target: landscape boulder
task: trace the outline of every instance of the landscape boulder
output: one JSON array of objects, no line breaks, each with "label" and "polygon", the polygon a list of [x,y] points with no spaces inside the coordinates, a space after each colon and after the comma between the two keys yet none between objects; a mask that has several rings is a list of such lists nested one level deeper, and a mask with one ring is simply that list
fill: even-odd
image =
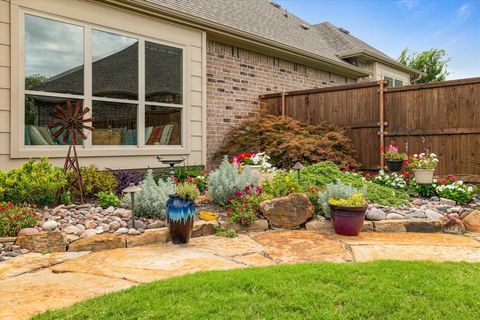
[{"label": "landscape boulder", "polygon": [[463,224],[464,224],[467,231],[474,232],[480,232],[480,210],[476,210],[465,216],[463,220]]},{"label": "landscape boulder", "polygon": [[44,253],[57,252],[65,252],[67,247],[67,240],[63,234],[59,231],[52,231],[50,232],[43,232],[28,234],[19,235],[16,240],[15,244],[19,246],[24,249],[27,249],[34,252]]},{"label": "landscape boulder", "polygon": [[313,217],[313,207],[306,195],[298,193],[293,193],[291,195],[261,202],[259,207],[261,212],[268,221],[271,227],[282,228],[294,228],[303,224],[309,219]]}]

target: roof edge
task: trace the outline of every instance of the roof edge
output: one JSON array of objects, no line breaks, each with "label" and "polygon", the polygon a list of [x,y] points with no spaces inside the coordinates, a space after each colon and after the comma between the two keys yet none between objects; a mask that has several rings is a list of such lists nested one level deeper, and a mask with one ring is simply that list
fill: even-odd
[{"label": "roof edge", "polygon": [[353,50],[342,52],[338,54],[338,57],[343,59],[361,56],[363,56],[379,61],[383,62],[386,64],[405,71],[409,72],[410,74],[424,76],[427,74],[423,72],[405,65],[397,61],[382,56],[376,53],[369,50],[363,49],[356,49]]},{"label": "roof edge", "polygon": [[232,36],[236,36],[254,43],[261,44],[298,55],[318,61],[337,69],[345,69],[345,75],[350,75],[359,78],[365,77],[373,74],[371,71],[351,65],[346,62],[342,63],[326,57],[308,52],[304,50],[272,40],[220,24],[176,10],[156,4],[140,0],[125,0],[121,1],[117,0],[84,0],[96,3],[102,3],[131,10],[138,10],[173,21],[182,23],[191,27],[201,28],[205,30]]}]

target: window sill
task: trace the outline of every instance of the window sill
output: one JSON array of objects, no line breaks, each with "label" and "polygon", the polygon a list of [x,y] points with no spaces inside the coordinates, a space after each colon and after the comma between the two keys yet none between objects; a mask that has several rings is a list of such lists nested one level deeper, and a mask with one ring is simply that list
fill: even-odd
[{"label": "window sill", "polygon": [[[189,153],[186,148],[182,146],[149,146],[140,148],[136,146],[102,146],[85,148],[82,146],[78,146],[76,150],[79,157],[111,157],[136,156],[177,155],[184,155]],[[35,146],[36,147],[20,148],[17,153],[12,153],[11,158],[36,158],[41,157],[58,158],[62,158],[66,156],[68,150],[68,146],[57,146],[53,147]]]}]

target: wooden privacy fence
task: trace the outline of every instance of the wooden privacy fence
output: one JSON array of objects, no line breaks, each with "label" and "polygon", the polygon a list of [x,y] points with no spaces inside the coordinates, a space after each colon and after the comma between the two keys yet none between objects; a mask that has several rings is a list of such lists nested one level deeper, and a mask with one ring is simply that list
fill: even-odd
[{"label": "wooden privacy fence", "polygon": [[276,115],[284,115],[309,124],[318,124],[322,122],[334,123],[347,129],[347,133],[356,147],[361,168],[365,170],[377,170],[383,168],[383,155],[380,151],[383,144],[387,145],[393,140],[410,154],[423,152],[424,147],[428,147],[439,156],[440,160],[436,173],[442,175],[451,173],[463,176],[480,175],[480,77],[429,84],[422,84],[397,87],[386,87],[386,81],[372,82],[261,95],[259,99],[267,105],[270,113]]}]

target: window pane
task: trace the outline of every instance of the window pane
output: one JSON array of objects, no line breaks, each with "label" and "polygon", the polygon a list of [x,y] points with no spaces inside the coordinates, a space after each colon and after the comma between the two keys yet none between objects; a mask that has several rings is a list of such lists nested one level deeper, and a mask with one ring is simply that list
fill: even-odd
[{"label": "window pane", "polygon": [[94,96],[134,100],[138,100],[138,40],[136,39],[112,33],[96,30],[92,30],[92,56],[93,60],[92,71],[92,84]]},{"label": "window pane", "polygon": [[183,80],[182,63],[182,49],[167,46],[146,41],[145,44],[145,87],[146,101],[167,103],[182,104],[182,86]]},{"label": "window pane", "polygon": [[388,86],[393,86],[393,78],[385,76],[384,79],[385,80],[388,82]]},{"label": "window pane", "polygon": [[29,90],[76,94],[83,94],[84,86],[84,51],[83,28],[81,27],[62,22],[30,15],[25,15],[25,88]]},{"label": "window pane", "polygon": [[98,101],[93,101],[92,114],[95,119],[93,123],[94,130],[92,134],[93,138],[92,143],[94,145],[137,145],[137,106],[132,104],[117,103]]},{"label": "window pane", "polygon": [[[67,100],[71,102],[75,111],[75,106],[77,102],[83,103],[82,101],[61,98],[27,95],[25,97],[25,124],[24,141],[25,145],[60,145],[71,144],[72,136],[67,136],[65,131],[56,136],[54,135],[60,130],[60,125],[50,128],[48,127],[48,123],[61,121],[50,114],[56,111],[55,105],[60,105],[65,111]],[[82,139],[77,133],[77,144],[82,144]],[[63,140],[66,136],[66,142]]]},{"label": "window pane", "polygon": [[403,81],[396,79],[395,80],[395,86],[403,86]]},{"label": "window pane", "polygon": [[145,106],[145,145],[181,145],[181,115],[182,109],[159,106]]}]

